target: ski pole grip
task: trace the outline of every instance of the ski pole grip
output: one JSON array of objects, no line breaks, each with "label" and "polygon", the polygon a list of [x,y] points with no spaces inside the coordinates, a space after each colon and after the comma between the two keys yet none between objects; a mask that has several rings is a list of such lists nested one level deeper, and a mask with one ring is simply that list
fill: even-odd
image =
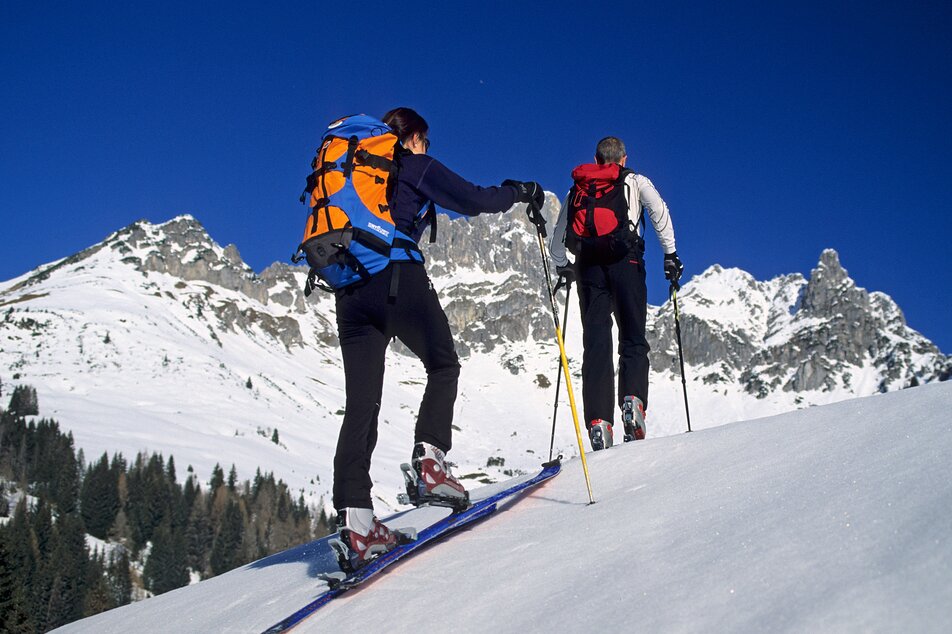
[{"label": "ski pole grip", "polygon": [[546,222],[541,209],[534,204],[534,202],[529,202],[527,206],[527,215],[529,219],[535,226],[542,238],[546,238],[547,234],[545,226]]}]

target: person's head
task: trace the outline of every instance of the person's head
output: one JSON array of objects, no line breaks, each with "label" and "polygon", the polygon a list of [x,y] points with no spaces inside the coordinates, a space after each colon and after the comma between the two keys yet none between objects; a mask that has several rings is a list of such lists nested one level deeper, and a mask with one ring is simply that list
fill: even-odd
[{"label": "person's head", "polygon": [[627,157],[625,146],[623,142],[616,137],[608,136],[599,141],[596,148],[595,159],[597,163],[602,165],[616,163],[624,167]]},{"label": "person's head", "polygon": [[394,131],[402,145],[414,154],[425,154],[429,147],[428,132],[428,124],[417,112],[412,109],[404,107],[400,107],[387,112],[382,119],[384,123],[390,126]]}]

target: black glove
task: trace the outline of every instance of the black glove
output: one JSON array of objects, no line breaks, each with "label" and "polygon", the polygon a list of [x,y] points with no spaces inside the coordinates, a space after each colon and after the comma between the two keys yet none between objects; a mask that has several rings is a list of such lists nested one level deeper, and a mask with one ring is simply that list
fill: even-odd
[{"label": "black glove", "polygon": [[507,180],[502,183],[503,186],[513,186],[517,191],[516,202],[527,203],[532,203],[538,210],[543,208],[545,201],[545,194],[540,184],[536,182],[524,182],[512,180]]},{"label": "black glove", "polygon": [[664,259],[664,270],[665,278],[675,284],[677,284],[683,272],[684,267],[676,252],[669,254],[665,254]]},{"label": "black glove", "polygon": [[564,284],[573,284],[577,279],[577,271],[574,263],[571,262],[566,265],[556,267],[556,273],[561,278],[559,283],[562,284],[564,279]]}]

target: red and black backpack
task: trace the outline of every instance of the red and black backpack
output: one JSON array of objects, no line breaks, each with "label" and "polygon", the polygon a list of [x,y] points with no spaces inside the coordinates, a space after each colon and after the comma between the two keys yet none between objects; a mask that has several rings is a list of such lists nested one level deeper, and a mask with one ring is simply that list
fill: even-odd
[{"label": "red and black backpack", "polygon": [[630,221],[628,195],[625,179],[632,171],[612,162],[611,164],[584,164],[575,168],[572,173],[574,184],[569,193],[567,227],[565,244],[570,251],[584,260],[605,262],[616,261],[626,255],[633,244],[639,240],[634,224]]}]

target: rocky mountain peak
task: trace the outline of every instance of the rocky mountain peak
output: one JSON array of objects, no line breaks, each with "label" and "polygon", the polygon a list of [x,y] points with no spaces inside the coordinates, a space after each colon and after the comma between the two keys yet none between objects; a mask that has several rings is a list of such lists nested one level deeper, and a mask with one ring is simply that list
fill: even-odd
[{"label": "rocky mountain peak", "polygon": [[843,311],[864,310],[868,310],[868,295],[864,290],[857,287],[841,264],[837,252],[832,249],[826,249],[822,253],[817,267],[812,270],[802,300],[802,307],[808,314],[816,316],[833,316]]}]

